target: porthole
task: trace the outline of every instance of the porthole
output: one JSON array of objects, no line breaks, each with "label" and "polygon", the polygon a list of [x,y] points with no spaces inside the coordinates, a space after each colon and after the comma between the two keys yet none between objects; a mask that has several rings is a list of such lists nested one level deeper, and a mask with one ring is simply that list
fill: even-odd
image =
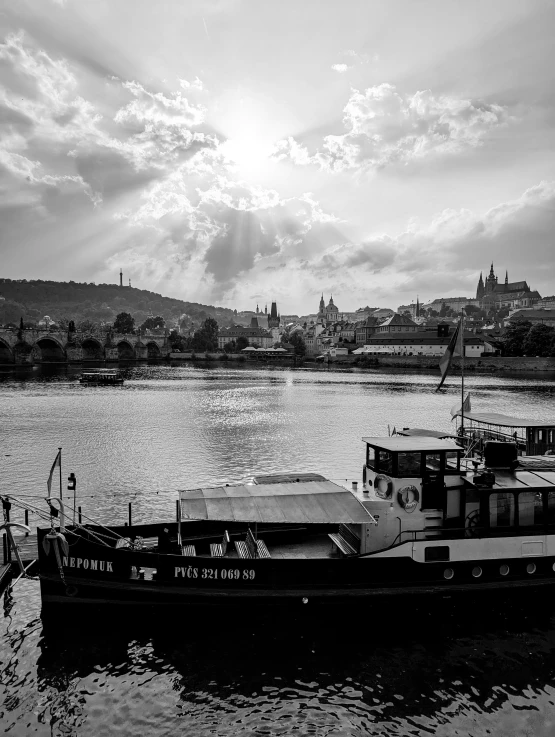
[{"label": "porthole", "polygon": [[504,576],[508,575],[509,571],[509,566],[505,564],[503,564],[502,566],[501,564],[499,571],[502,576]]},{"label": "porthole", "polygon": [[535,573],[536,569],[536,564],[532,563],[528,563],[526,567],[526,570],[528,574],[532,574]]},{"label": "porthole", "polygon": [[446,568],[444,571],[444,578],[448,580],[452,579],[454,576],[454,570],[451,568]]},{"label": "porthole", "polygon": [[472,576],[476,578],[479,578],[482,574],[482,568],[479,566],[477,566],[472,569]]},{"label": "porthole", "polygon": [[555,561],[552,566],[552,568],[555,572]]}]

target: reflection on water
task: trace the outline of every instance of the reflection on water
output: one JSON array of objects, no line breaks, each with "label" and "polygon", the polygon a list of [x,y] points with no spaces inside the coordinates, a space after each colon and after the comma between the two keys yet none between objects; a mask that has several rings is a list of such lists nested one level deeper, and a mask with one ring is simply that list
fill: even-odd
[{"label": "reflection on water", "polygon": [[[307,735],[552,735],[555,731],[555,611],[549,597],[463,606],[446,601],[429,613],[410,606],[322,613],[308,607],[296,613],[246,611],[239,620],[224,611],[146,618],[135,611],[88,616],[67,608],[55,621],[41,619],[38,582],[24,580],[4,602],[0,630],[0,726],[7,735]],[[132,497],[134,519],[172,515],[176,489],[283,470],[318,471],[332,478],[359,479],[362,462],[361,435],[384,434],[389,427],[413,425],[450,429],[449,408],[459,397],[455,379],[446,393],[434,394],[435,374],[262,370],[235,367],[128,367],[124,387],[81,387],[75,369],[27,370],[0,374],[0,415],[2,419],[1,490],[43,498],[48,474],[58,446],[62,446],[64,474],[77,473],[79,502],[91,516],[123,521]],[[554,380],[474,376],[468,382],[474,407],[546,419],[555,417]]]},{"label": "reflection on water", "polygon": [[86,619],[66,611],[62,617],[42,622],[37,613],[32,582],[25,582],[5,626],[1,679],[3,707],[0,722],[8,734],[121,735],[288,735],[292,734],[371,735],[553,735],[555,708],[555,611],[547,599],[539,597],[525,603],[460,609],[447,601],[430,610],[335,611],[330,614],[306,610],[285,616],[267,611],[232,617],[224,612],[207,615],[137,618],[136,613],[122,612]]}]

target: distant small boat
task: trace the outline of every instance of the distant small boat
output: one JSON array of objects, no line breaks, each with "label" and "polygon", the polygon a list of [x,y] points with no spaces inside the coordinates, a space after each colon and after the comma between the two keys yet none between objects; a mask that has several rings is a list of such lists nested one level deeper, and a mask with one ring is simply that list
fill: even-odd
[{"label": "distant small boat", "polygon": [[80,380],[80,384],[95,385],[121,385],[125,382],[118,369],[92,369],[82,373]]}]

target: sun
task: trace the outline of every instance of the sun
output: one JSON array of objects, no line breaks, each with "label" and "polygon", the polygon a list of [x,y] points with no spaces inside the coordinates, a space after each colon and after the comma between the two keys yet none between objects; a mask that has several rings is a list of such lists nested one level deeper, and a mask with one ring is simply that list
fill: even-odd
[{"label": "sun", "polygon": [[264,141],[254,135],[242,134],[228,139],[221,145],[220,149],[225,156],[238,167],[239,170],[244,173],[256,173],[268,167],[270,163],[270,156],[272,152],[272,143],[268,141]]}]

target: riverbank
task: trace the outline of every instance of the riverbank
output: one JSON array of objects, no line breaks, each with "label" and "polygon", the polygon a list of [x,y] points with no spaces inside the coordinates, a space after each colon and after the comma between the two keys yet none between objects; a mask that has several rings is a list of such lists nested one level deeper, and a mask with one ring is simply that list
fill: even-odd
[{"label": "riverbank", "polygon": [[[415,370],[438,370],[439,356],[360,356],[352,355],[339,356],[324,362],[317,362],[314,357],[297,357],[296,366],[333,366],[338,368],[349,367],[361,369],[392,368]],[[464,363],[465,371],[478,373],[515,372],[555,372],[555,357],[524,357],[492,356],[490,357],[466,357]],[[240,354],[203,353],[199,354],[183,353],[171,353],[170,357],[172,361],[236,361],[243,362],[247,360],[249,365],[264,366],[266,362],[256,362]],[[289,358],[267,362],[272,364],[294,366],[293,362]],[[451,368],[452,372],[460,372],[460,358],[455,358]]]}]

